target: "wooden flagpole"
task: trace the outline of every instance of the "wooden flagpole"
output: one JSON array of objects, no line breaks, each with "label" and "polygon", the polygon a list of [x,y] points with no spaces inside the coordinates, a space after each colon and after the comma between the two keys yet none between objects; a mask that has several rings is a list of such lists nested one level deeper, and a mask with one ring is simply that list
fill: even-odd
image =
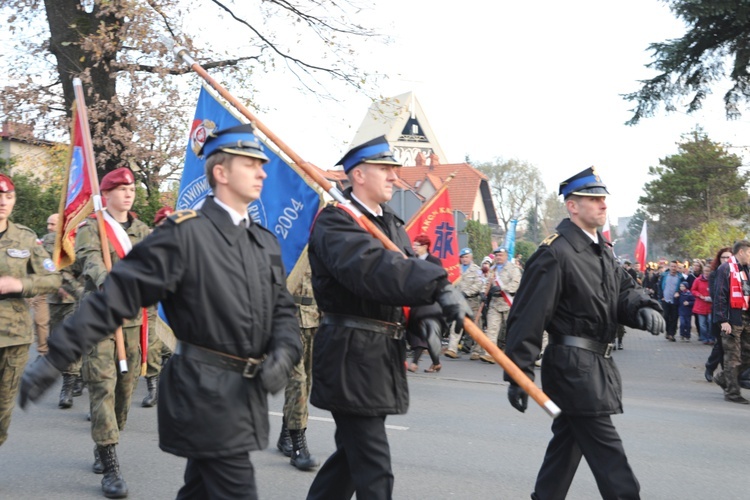
[{"label": "wooden flagpole", "polygon": [[[346,204],[348,209],[354,213],[372,236],[379,240],[387,249],[404,254],[387,236],[344,197],[340,190],[326,179],[314,165],[304,160],[282,141],[249,110],[220,84],[207,73],[189,54],[186,47],[174,47],[174,54],[182,60],[194,71],[199,75],[226,100],[239,111],[259,130],[282,151],[300,168],[338,203]],[[493,344],[480,328],[469,318],[464,319],[464,330],[487,351],[515,382],[553,418],[559,416],[561,412],[560,408],[514,363],[497,346]]]},{"label": "wooden flagpole", "polygon": [[[104,218],[102,212],[103,208],[94,159],[94,153],[91,138],[82,84],[80,78],[74,78],[73,82],[78,116],[81,121],[85,156],[91,185],[94,210],[97,220],[103,260],[107,271],[111,271],[112,265]],[[118,368],[123,374],[128,372],[128,368],[122,328],[118,327],[115,333],[115,342],[118,361]]]}]

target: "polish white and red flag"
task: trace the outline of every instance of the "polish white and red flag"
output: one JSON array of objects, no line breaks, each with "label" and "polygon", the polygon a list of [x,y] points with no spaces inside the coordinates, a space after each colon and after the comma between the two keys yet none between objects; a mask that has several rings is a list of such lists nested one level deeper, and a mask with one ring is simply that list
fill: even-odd
[{"label": "polish white and red flag", "polygon": [[635,260],[638,262],[640,271],[645,273],[646,266],[647,244],[647,221],[644,220],[642,230],[635,248]]},{"label": "polish white and red flag", "polygon": [[607,241],[612,242],[611,232],[610,225],[608,217],[602,229],[602,234]]}]

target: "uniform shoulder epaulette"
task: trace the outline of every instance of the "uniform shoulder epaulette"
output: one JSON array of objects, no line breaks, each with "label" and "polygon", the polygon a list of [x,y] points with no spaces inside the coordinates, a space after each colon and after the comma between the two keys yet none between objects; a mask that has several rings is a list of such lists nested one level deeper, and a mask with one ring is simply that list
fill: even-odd
[{"label": "uniform shoulder epaulette", "polygon": [[36,232],[32,229],[26,226],[16,223],[16,227],[19,229],[27,231],[34,235],[34,239],[38,239]]},{"label": "uniform shoulder epaulette", "polygon": [[548,236],[541,242],[539,246],[549,246],[559,237],[559,233],[553,233]]},{"label": "uniform shoulder epaulette", "polygon": [[188,210],[183,210],[177,211],[171,214],[168,218],[171,221],[176,224],[180,224],[186,221],[191,219],[200,217],[200,213],[195,210],[191,210],[187,209]]}]

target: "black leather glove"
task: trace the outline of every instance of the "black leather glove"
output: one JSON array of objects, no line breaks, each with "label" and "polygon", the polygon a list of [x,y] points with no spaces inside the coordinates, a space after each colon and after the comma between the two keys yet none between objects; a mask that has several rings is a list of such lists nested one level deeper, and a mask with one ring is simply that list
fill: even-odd
[{"label": "black leather glove", "polygon": [[659,335],[665,332],[666,326],[665,321],[661,313],[653,309],[645,307],[638,310],[638,325],[640,329],[649,331],[653,335]]},{"label": "black leather glove", "polygon": [[501,288],[501,287],[494,285],[489,289],[488,296],[495,297],[496,297],[500,296]]},{"label": "black leather glove", "polygon": [[35,402],[55,383],[61,372],[49,362],[45,356],[38,356],[35,361],[27,365],[23,373],[20,384],[19,397],[19,406],[24,410],[29,401]]},{"label": "black leather glove", "polygon": [[523,413],[527,409],[528,403],[528,395],[525,391],[515,384],[511,384],[508,389],[508,398],[511,405],[517,410]]},{"label": "black leather glove", "polygon": [[461,293],[451,284],[447,284],[439,291],[436,297],[436,301],[440,304],[444,316],[448,324],[455,322],[454,332],[461,333],[463,330],[464,317],[473,318],[473,312],[468,303]]},{"label": "black leather glove", "polygon": [[285,350],[277,349],[270,354],[263,364],[260,374],[261,382],[263,387],[268,393],[275,394],[282,390],[286,385],[290,377],[294,363],[290,354]]}]

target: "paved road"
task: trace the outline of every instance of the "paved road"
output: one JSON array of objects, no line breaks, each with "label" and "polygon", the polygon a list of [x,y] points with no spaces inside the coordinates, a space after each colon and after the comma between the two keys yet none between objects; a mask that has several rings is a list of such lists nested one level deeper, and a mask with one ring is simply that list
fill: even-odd
[{"label": "paved road", "polygon": [[[519,499],[528,498],[550,434],[550,418],[535,405],[522,415],[508,405],[500,369],[466,358],[444,361],[440,374],[410,374],[411,408],[407,415],[387,418],[396,481],[394,497],[400,499]],[[724,402],[720,388],[703,380],[703,364],[710,348],[698,343],[671,343],[638,331],[629,331],[625,338],[626,349],[615,354],[623,376],[625,414],[613,417],[632,465],[641,483],[643,499],[745,499],[750,497],[750,407]],[[90,472],[93,446],[85,418],[88,402],[85,393],[69,411],[56,408],[59,386],[28,412],[15,410],[8,440],[0,449],[0,499],[54,498],[63,500],[101,498],[99,477]],[[147,389],[141,381],[118,452],[132,499],[172,499],[182,483],[184,460],[158,450],[155,409],[144,409],[138,406]],[[281,420],[282,398],[271,398],[272,447],[252,454],[261,499],[303,499],[315,474],[295,471],[274,447]],[[311,451],[323,460],[334,450],[334,426],[328,413],[312,408],[308,434]],[[583,461],[569,494],[570,499],[599,499],[592,473]]]}]

